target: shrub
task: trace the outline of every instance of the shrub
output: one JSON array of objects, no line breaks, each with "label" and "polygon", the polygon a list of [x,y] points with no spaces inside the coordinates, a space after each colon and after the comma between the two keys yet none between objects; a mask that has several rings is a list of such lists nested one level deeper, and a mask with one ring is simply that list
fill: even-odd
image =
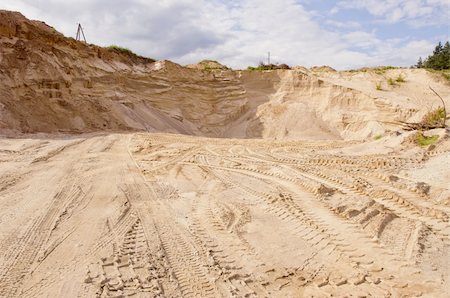
[{"label": "shrub", "polygon": [[425,136],[422,131],[418,131],[414,136],[414,139],[417,145],[418,144],[420,146],[426,146],[434,144],[438,139],[439,137],[438,135],[434,135],[430,137]]},{"label": "shrub", "polygon": [[290,69],[290,66],[286,64],[282,63],[284,64],[279,64],[278,67],[278,69]]},{"label": "shrub", "polygon": [[445,111],[443,107],[440,107],[436,109],[425,114],[421,122],[424,126],[429,127],[444,127],[445,119]]},{"label": "shrub", "polygon": [[257,67],[249,66],[247,69],[247,70],[252,71],[263,71],[267,70],[286,69],[290,69],[290,67],[286,64],[265,64],[262,62],[261,61]]},{"label": "shrub", "polygon": [[394,79],[390,78],[387,80],[388,85],[392,86],[396,85],[396,83]]},{"label": "shrub", "polygon": [[403,78],[401,74],[395,79],[395,82],[401,83],[406,82],[404,78]]},{"label": "shrub", "polygon": [[382,87],[381,82],[378,82],[376,85],[376,90],[380,90],[379,91],[383,90]]}]

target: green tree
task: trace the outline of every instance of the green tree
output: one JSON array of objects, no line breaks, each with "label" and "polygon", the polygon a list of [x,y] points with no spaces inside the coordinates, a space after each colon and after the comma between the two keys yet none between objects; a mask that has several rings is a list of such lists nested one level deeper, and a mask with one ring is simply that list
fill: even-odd
[{"label": "green tree", "polygon": [[[448,40],[443,46],[441,42],[437,44],[433,52],[433,54],[428,56],[425,60],[426,61],[422,61],[423,68],[431,68],[437,70],[450,69],[450,44]],[[420,68],[419,63],[421,59],[420,58],[417,67]]]},{"label": "green tree", "polygon": [[417,68],[423,68],[423,64],[422,57],[419,57],[419,59],[416,65],[414,66]]},{"label": "green tree", "polygon": [[433,55],[438,55],[442,52],[443,48],[442,44],[440,41],[437,46],[436,45],[434,52],[433,50]]},{"label": "green tree", "polygon": [[446,69],[450,69],[450,45],[449,41],[447,41],[444,46],[442,51],[443,63],[443,68]]}]

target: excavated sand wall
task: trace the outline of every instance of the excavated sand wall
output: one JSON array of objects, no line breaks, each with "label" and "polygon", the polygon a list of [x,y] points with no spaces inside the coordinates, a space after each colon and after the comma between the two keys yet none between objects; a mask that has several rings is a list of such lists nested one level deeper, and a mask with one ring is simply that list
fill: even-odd
[{"label": "excavated sand wall", "polygon": [[168,61],[157,61],[114,51],[92,45],[88,45],[65,37],[44,23],[26,20],[21,14],[2,11],[0,21],[0,130],[4,134],[31,133],[39,132],[52,133],[56,132],[77,133],[95,131],[136,131],[167,132],[215,137],[293,139],[362,139],[400,128],[399,121],[417,121],[433,104],[432,95],[425,84],[432,81],[448,102],[449,88],[422,70],[400,70],[407,82],[402,85],[387,87],[382,91],[375,90],[375,84],[395,75],[396,69],[392,74],[343,73],[327,70],[309,70],[302,68],[261,72],[254,71],[204,70],[197,68],[186,68]]}]

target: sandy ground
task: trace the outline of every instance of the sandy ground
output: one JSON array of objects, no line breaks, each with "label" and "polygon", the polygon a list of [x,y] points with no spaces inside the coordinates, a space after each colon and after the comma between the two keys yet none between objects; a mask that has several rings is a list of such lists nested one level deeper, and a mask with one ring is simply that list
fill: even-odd
[{"label": "sandy ground", "polygon": [[[449,202],[448,174],[450,143],[445,135],[435,149],[389,149],[383,140],[372,142],[339,141],[324,142],[212,139],[164,134],[141,134],[86,135],[77,137],[47,137],[34,135],[30,138],[0,140],[0,286],[0,297],[113,297],[133,295],[137,297],[323,297],[329,296],[416,297],[445,297],[449,286]],[[375,147],[385,148],[385,154],[371,154]],[[441,180],[431,177],[434,172]]]}]

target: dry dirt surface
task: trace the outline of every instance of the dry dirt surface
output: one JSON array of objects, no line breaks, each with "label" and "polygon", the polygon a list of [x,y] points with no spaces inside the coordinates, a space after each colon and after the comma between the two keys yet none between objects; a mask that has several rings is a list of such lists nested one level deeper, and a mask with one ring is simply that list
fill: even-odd
[{"label": "dry dirt surface", "polygon": [[0,141],[0,251],[0,297],[7,297],[159,297],[325,297],[329,296],[416,297],[445,297],[449,284],[449,189],[450,141],[447,134],[434,150],[389,150],[382,154],[370,154],[377,147],[387,148],[381,141],[367,143],[351,141],[318,142],[214,139],[164,134],[124,134],[90,135],[77,137],[4,139]]},{"label": "dry dirt surface", "polygon": [[213,60],[186,67],[167,61],[158,61],[79,42],[65,37],[44,23],[28,20],[19,13],[0,11],[0,297],[420,297],[448,297],[450,282],[450,129],[436,129],[425,133],[438,137],[434,144],[421,147],[414,142],[414,131],[405,131],[402,122],[416,122],[440,103],[428,86],[432,86],[450,107],[450,86],[444,79],[425,70],[385,68],[338,72],[328,67],[304,68],[260,72],[227,69]]}]

